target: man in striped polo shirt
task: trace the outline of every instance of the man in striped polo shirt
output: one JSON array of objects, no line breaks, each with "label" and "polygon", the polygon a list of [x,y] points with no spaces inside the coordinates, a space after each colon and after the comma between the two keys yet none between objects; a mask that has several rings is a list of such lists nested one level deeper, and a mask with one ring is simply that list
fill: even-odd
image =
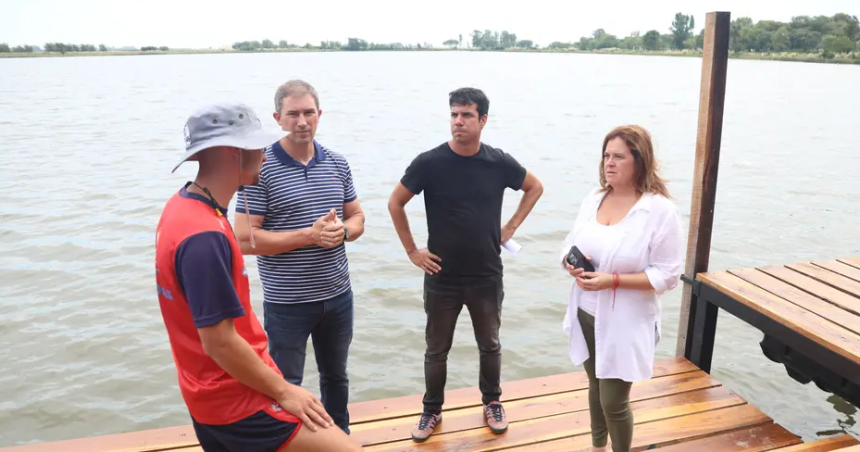
[{"label": "man in striped polo shirt", "polygon": [[[364,231],[364,216],[357,197],[349,164],[343,156],[327,149],[314,139],[321,113],[318,96],[313,87],[304,81],[291,80],[276,90],[274,118],[288,135],[268,147],[259,185],[245,187],[236,208],[236,233],[244,253],[256,255],[264,294],[264,326],[268,337],[271,356],[287,380],[296,385],[302,385],[308,336],[312,339],[320,376],[321,400],[334,421],[343,431],[349,433],[347,357],[353,334],[353,299],[344,242],[356,240]],[[247,196],[248,212],[244,208],[243,196]],[[250,217],[250,227],[245,215]]]}]

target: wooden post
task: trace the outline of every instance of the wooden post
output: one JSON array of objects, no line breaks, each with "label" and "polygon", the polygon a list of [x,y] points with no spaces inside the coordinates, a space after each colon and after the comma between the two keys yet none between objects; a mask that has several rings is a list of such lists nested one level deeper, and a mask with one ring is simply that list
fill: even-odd
[{"label": "wooden post", "polygon": [[[707,14],[704,35],[699,112],[695,160],[685,274],[692,279],[695,275],[708,269],[715,202],[726,84],[731,16],[729,12],[712,12]],[[697,358],[704,358],[709,369],[713,346],[713,336],[716,326],[716,309],[696,323],[697,299],[690,284],[685,284],[683,289],[676,355],[691,358],[693,333],[696,328],[704,328],[710,337],[704,340],[705,350],[699,350]]]}]

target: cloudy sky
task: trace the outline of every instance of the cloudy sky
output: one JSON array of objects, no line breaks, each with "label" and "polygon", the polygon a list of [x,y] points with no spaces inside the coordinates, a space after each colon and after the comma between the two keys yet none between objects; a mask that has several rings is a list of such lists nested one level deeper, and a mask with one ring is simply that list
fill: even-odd
[{"label": "cloudy sky", "polygon": [[770,19],[787,21],[794,15],[831,15],[841,12],[860,16],[860,0],[603,0],[589,1],[557,0],[443,0],[412,2],[389,0],[321,0],[317,1],[249,0],[0,0],[0,41],[13,45],[53,42],[104,44],[117,47],[154,45],[158,46],[203,48],[228,46],[236,41],[270,39],[276,42],[283,39],[300,44],[357,37],[373,42],[431,43],[435,45],[462,34],[465,42],[473,29],[507,30],[516,33],[519,39],[532,39],[536,44],[545,45],[553,41],[574,41],[599,27],[621,37],[639,29],[643,33],[651,28],[666,32],[676,11],[694,15],[697,29],[704,25],[705,13],[716,10],[730,11],[733,17],[748,16],[756,20]]}]

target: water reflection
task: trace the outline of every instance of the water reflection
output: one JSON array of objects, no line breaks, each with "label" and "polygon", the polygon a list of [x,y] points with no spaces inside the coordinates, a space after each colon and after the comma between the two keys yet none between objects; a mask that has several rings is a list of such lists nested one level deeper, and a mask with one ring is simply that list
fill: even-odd
[{"label": "water reflection", "polygon": [[819,431],[816,435],[824,437],[842,434],[848,434],[851,429],[856,425],[856,421],[853,415],[857,414],[857,407],[846,401],[840,397],[835,395],[830,395],[826,400],[833,405],[835,411],[845,415],[846,419],[837,418],[836,421],[839,429]]}]

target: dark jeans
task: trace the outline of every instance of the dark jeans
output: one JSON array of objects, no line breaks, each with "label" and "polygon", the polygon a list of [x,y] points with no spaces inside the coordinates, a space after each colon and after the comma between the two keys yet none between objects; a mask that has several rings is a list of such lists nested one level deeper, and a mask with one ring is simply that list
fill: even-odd
[{"label": "dark jeans", "polygon": [[425,280],[424,291],[424,306],[427,317],[425,337],[426,341],[425,362],[424,366],[426,391],[423,400],[425,412],[435,414],[441,413],[447,376],[447,359],[452,343],[457,319],[464,305],[469,311],[480,356],[479,369],[479,386],[484,404],[500,400],[501,346],[499,338],[502,305],[504,294],[502,278],[488,278],[465,285],[454,285]]},{"label": "dark jeans", "polygon": [[320,392],[323,405],[336,424],[349,435],[349,418],[348,407],[349,384],[347,368],[348,351],[353,337],[353,294],[351,290],[341,295],[327,301],[293,304],[264,303],[264,326],[268,337],[270,354],[287,381],[301,387],[304,370],[308,337],[312,338],[315,356],[320,376]]}]

